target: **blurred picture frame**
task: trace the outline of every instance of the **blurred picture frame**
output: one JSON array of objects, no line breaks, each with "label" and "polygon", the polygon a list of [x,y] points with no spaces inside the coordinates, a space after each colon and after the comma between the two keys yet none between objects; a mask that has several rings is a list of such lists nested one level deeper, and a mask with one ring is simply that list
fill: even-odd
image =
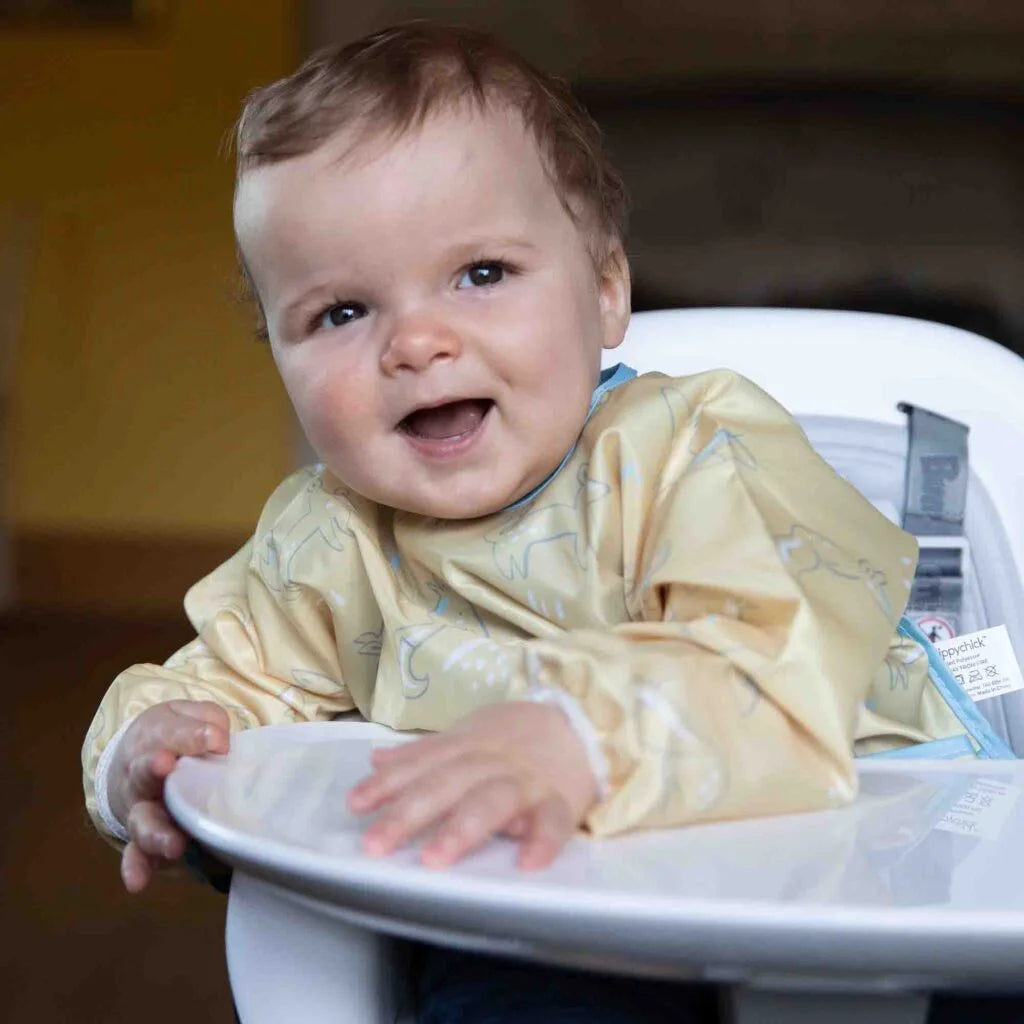
[{"label": "blurred picture frame", "polygon": [[128,26],[151,23],[162,19],[166,13],[170,0],[0,0],[0,25],[69,25]]}]

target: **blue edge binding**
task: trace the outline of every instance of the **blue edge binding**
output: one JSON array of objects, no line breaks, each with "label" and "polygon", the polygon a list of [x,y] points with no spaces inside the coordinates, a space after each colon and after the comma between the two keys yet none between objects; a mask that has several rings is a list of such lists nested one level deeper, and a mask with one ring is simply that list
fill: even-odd
[{"label": "blue edge binding", "polygon": [[890,751],[864,755],[860,759],[884,758],[895,759],[953,759],[965,757],[988,759],[1016,759],[1014,752],[994,731],[991,726],[952,675],[938,651],[916,624],[904,616],[898,625],[898,633],[917,642],[924,648],[929,660],[929,675],[934,685],[964,727],[966,734],[920,743]]}]

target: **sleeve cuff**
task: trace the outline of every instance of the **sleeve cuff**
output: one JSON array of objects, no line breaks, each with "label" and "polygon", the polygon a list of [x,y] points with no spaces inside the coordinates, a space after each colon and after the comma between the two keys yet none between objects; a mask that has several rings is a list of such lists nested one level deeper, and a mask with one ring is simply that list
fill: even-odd
[{"label": "sleeve cuff", "polygon": [[130,836],[126,828],[115,816],[110,805],[108,792],[109,776],[115,754],[122,737],[137,716],[133,716],[122,724],[106,746],[99,758],[95,775],[94,783],[97,813],[105,828],[115,837],[124,842],[130,841]]},{"label": "sleeve cuff", "polygon": [[597,785],[599,799],[604,799],[608,792],[609,765],[602,751],[600,738],[593,724],[572,696],[559,689],[533,685],[527,691],[523,698],[532,702],[552,704],[558,707],[565,715],[571,727],[583,745],[587,759]]}]

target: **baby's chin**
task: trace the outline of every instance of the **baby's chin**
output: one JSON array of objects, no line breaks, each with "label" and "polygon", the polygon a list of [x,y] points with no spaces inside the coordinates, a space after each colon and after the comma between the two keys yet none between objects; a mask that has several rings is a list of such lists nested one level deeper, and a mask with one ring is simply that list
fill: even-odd
[{"label": "baby's chin", "polygon": [[521,486],[479,488],[469,493],[450,488],[425,493],[403,493],[383,489],[371,494],[372,488],[351,488],[377,504],[402,512],[439,520],[465,521],[483,518],[495,514],[512,505],[531,492],[535,485],[529,483]]},{"label": "baby's chin", "polygon": [[450,497],[429,498],[417,500],[411,499],[379,502],[401,511],[429,518],[458,521],[478,519],[492,515],[513,504],[528,493],[528,489],[519,494],[515,494],[510,498],[494,496],[488,497],[480,496],[474,499],[462,499]]}]

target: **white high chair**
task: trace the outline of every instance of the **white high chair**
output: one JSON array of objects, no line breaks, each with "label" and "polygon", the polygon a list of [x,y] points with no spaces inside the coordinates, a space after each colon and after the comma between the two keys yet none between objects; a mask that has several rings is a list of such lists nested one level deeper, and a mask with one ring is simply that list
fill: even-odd
[{"label": "white high chair", "polygon": [[[607,364],[623,361],[640,371],[660,370],[677,376],[724,365],[754,379],[797,416],[839,416],[898,426],[904,419],[897,402],[909,402],[969,424],[971,468],[991,504],[968,504],[967,532],[985,530],[985,518],[995,514],[1007,532],[1007,545],[976,546],[986,614],[994,622],[1007,622],[1018,650],[1024,656],[1020,570],[1024,567],[1024,360],[984,339],[950,327],[879,314],[774,309],[696,309],[635,314],[624,346],[608,354]],[[555,940],[559,905],[548,905],[550,943],[518,923],[517,891],[526,905],[544,894],[531,882],[505,878],[490,860],[479,871],[436,878],[436,895],[421,887],[415,912],[408,898],[388,900],[386,861],[350,884],[344,898],[297,857],[272,865],[202,814],[203,772],[213,769],[199,761],[175,772],[167,789],[171,811],[205,843],[236,867],[227,912],[226,946],[231,985],[243,1024],[412,1024],[409,1009],[404,1008],[400,947],[388,935],[642,973],[643,965],[618,963],[613,947],[615,936],[594,932],[590,939]],[[737,1020],[762,1021],[853,1021],[866,1011],[880,1024],[886,1020],[922,1021],[927,998],[919,993],[945,971],[964,985],[976,977],[988,984],[1007,980],[1003,968],[1024,978],[1024,909],[1000,928],[963,932],[963,920],[940,934],[941,917],[931,926],[918,906],[894,916],[891,930],[857,947],[853,963],[844,951],[843,932],[830,931],[830,921],[848,909],[810,906],[805,927],[795,918],[779,947],[789,942],[803,951],[786,959],[760,932],[743,941],[743,920],[728,942],[713,930],[734,912],[727,903],[701,902],[705,932],[678,954],[692,969],[691,977],[742,983],[735,1003]],[[585,883],[567,875],[561,905],[586,907]],[[493,885],[500,896],[474,918],[463,908]],[[654,853],[633,860],[632,871],[663,871]],[[923,953],[906,940],[939,928]],[[873,955],[899,957],[903,972],[887,969]],[[645,948],[652,918],[638,929],[634,949]],[[345,722],[344,728],[380,736],[380,727]],[[1024,788],[1024,775],[1014,775],[1004,786]],[[769,839],[780,832],[774,824],[758,826]],[[338,725],[283,727],[290,730],[338,728]],[[1002,946],[979,948],[990,933]],[[650,969],[666,970],[655,951]],[[854,937],[857,913],[845,917]],[[799,860],[799,847],[783,847]]]}]

